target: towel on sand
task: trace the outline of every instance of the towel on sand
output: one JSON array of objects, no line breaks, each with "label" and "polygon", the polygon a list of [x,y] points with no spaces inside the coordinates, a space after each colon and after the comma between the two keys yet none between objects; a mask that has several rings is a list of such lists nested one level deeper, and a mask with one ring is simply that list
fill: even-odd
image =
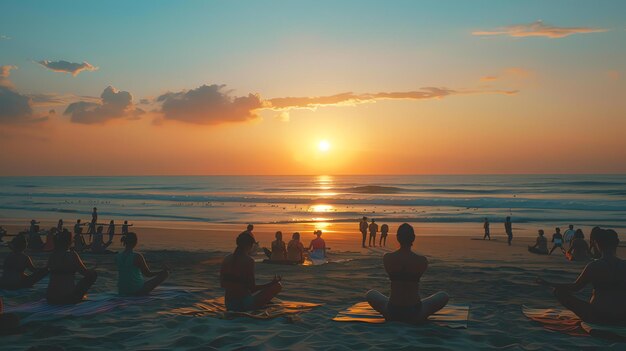
[{"label": "towel on sand", "polygon": [[133,297],[120,296],[114,293],[103,293],[89,294],[85,300],[76,304],[64,305],[49,305],[45,299],[13,306],[5,306],[5,313],[29,314],[29,316],[21,319],[24,322],[45,320],[68,316],[83,316],[92,315],[109,311],[119,307],[131,305],[141,304],[156,300],[163,300],[176,298],[186,293],[194,291],[186,288],[178,287],[159,287],[149,295],[145,296]]},{"label": "towel on sand", "polygon": [[[442,309],[429,317],[429,320],[439,325],[455,329],[466,329],[468,326],[469,312],[470,308],[469,305],[448,304]],[[333,319],[334,321],[345,322],[383,323],[387,322],[383,316],[371,307],[368,302],[361,302],[352,306],[345,310],[339,312]]]},{"label": "towel on sand", "polygon": [[223,319],[231,319],[237,317],[247,317],[257,319],[271,319],[282,316],[297,314],[309,311],[315,307],[321,306],[319,304],[302,302],[286,301],[275,299],[263,309],[243,312],[227,311],[225,306],[224,297],[204,300],[196,303],[192,307],[177,308],[164,313],[183,315],[200,316],[206,316]]},{"label": "towel on sand", "polygon": [[572,312],[566,309],[560,309],[556,308],[548,309],[534,309],[526,306],[522,306],[522,312],[528,318],[534,321],[541,323],[546,329],[565,333],[574,336],[596,336],[612,338],[621,338],[626,339],[626,326],[614,325],[604,325],[582,322],[579,317]]}]

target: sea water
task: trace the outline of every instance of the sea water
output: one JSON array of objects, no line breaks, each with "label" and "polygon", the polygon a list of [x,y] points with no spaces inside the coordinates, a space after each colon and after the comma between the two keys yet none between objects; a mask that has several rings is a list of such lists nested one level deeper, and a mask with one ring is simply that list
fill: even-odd
[{"label": "sea water", "polygon": [[485,217],[501,222],[508,215],[517,223],[538,222],[619,227],[626,226],[626,175],[399,175],[395,176],[150,176],[120,177],[0,177],[0,219],[65,219],[68,224],[79,218],[89,220],[92,207],[97,207],[101,218],[120,220],[147,220],[189,223],[289,223],[312,222],[353,222],[364,216],[387,222],[428,222],[443,223],[482,222]]}]

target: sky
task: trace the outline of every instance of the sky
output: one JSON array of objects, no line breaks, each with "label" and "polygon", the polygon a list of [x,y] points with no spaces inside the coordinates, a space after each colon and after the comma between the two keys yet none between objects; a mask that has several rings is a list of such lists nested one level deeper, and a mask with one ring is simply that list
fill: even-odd
[{"label": "sky", "polygon": [[161,175],[422,174],[626,173],[626,2],[622,1],[302,1],[53,1],[6,0],[0,6],[0,176],[77,175]]}]

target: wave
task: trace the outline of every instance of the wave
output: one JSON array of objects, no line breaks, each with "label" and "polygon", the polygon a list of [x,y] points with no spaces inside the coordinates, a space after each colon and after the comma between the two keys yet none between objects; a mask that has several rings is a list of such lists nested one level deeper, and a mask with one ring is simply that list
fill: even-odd
[{"label": "wave", "polygon": [[406,192],[409,190],[403,188],[388,186],[366,185],[364,186],[357,186],[349,188],[343,190],[351,193],[372,194],[392,194]]}]

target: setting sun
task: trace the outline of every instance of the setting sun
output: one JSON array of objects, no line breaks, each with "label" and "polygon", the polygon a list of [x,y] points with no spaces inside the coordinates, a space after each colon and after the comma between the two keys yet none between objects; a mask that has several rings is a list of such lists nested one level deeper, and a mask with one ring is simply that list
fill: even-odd
[{"label": "setting sun", "polygon": [[325,152],[329,151],[331,147],[330,143],[326,140],[321,140],[318,145],[318,149],[323,152]]}]

